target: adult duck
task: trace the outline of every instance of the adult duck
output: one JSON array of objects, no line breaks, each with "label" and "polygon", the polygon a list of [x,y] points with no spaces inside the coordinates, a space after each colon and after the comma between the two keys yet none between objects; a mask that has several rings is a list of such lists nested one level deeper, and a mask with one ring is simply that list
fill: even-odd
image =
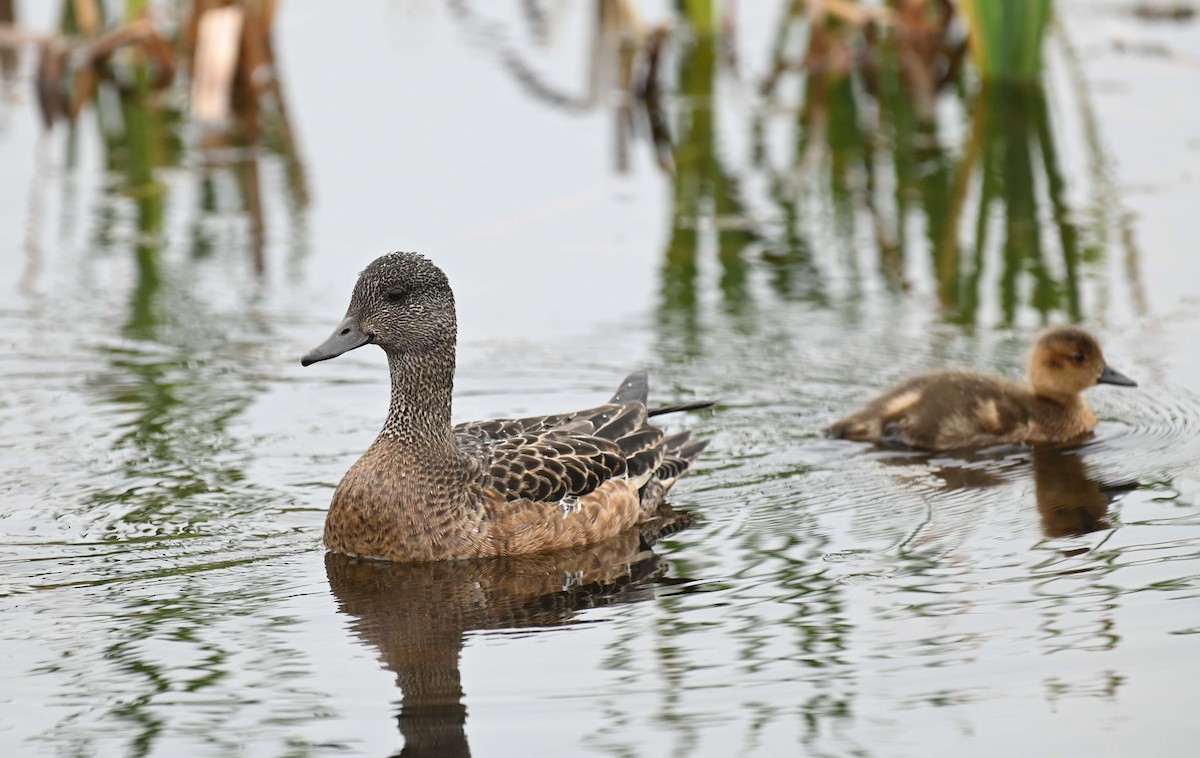
[{"label": "adult duck", "polygon": [[328,339],[301,359],[305,367],[371,343],[380,346],[388,357],[392,396],[386,420],[376,440],[349,470],[335,490],[325,524],[324,541],[329,550],[347,555],[402,562],[445,560],[542,552],[601,542],[654,517],[668,489],[697,457],[707,442],[689,440],[688,432],[668,436],[647,421],[652,415],[712,405],[705,401],[648,410],[646,374],[630,374],[607,403],[585,410],[521,419],[497,419],[450,425],[457,331],[454,296],[444,272],[419,253],[393,252],[374,260],[359,276],[345,317]]}]

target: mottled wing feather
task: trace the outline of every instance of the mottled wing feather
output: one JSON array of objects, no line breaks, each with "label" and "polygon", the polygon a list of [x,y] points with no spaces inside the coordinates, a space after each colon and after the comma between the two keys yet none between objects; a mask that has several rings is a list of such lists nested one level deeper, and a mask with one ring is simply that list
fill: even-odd
[{"label": "mottled wing feather", "polygon": [[[483,421],[466,422],[457,425],[452,429],[456,435],[473,437],[483,441],[497,441],[527,433],[538,433],[553,430],[587,429],[594,430],[607,425],[617,416],[629,413],[629,409],[637,407],[611,403],[605,405],[570,413],[520,418],[495,419]],[[613,439],[612,434],[598,435]]]},{"label": "mottled wing feather", "polygon": [[639,487],[652,476],[661,463],[665,453],[662,430],[655,427],[646,426],[616,440],[627,461],[627,476],[636,483]]},{"label": "mottled wing feather", "polygon": [[[661,429],[647,424],[650,413],[645,405],[649,386],[644,372],[629,375],[608,404],[575,412],[523,418],[497,419],[459,424],[453,429],[460,450],[481,464],[483,485],[495,492],[506,501],[527,500],[546,503],[556,503],[585,496],[614,478],[626,479],[637,489],[652,481],[660,482],[663,492],[689,465],[706,443],[688,443],[687,433],[665,438]],[[692,403],[658,409],[660,413],[700,407],[706,403]]]},{"label": "mottled wing feather", "polygon": [[663,459],[663,451],[660,446],[640,452],[627,459],[628,477],[639,487],[652,477]]},{"label": "mottled wing feather", "polygon": [[690,441],[690,432],[684,432],[665,439],[662,443],[666,451],[662,461],[655,471],[655,478],[668,484],[672,483],[685,472],[707,446],[708,441]]},{"label": "mottled wing feather", "polygon": [[453,431],[457,435],[466,435],[486,441],[502,440],[528,433],[535,433],[563,427],[584,416],[591,411],[512,419],[496,419],[463,423],[455,426]]},{"label": "mottled wing feather", "polygon": [[626,461],[617,444],[611,441],[562,430],[551,430],[540,434],[529,433],[497,441],[491,446],[487,485],[509,500],[527,499],[545,502],[558,502],[569,496],[577,498],[594,491],[601,483],[626,474]]}]

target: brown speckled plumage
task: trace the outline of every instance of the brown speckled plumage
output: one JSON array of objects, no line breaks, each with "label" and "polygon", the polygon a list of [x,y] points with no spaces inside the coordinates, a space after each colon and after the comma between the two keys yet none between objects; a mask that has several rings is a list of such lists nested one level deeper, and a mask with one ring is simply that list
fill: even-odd
[{"label": "brown speckled plumage", "polygon": [[335,492],[325,524],[325,545],[337,553],[405,562],[526,554],[601,542],[653,516],[667,489],[704,448],[704,442],[690,442],[687,433],[668,437],[647,421],[654,414],[705,406],[705,402],[648,411],[646,374],[631,374],[608,403],[588,410],[542,417],[482,421],[450,426],[450,411],[455,358],[456,327],[453,294],[442,271],[416,253],[391,253],[373,261],[359,277],[345,318],[327,341],[304,357],[305,366],[372,342],[388,355],[392,388],[389,412],[378,438],[345,475]]},{"label": "brown speckled plumage", "polygon": [[1097,341],[1088,333],[1076,327],[1056,327],[1043,333],[1030,351],[1028,387],[1002,378],[961,371],[944,371],[915,376],[898,385],[831,425],[827,436],[929,450],[948,450],[1020,443],[1068,443],[1087,437],[1097,420],[1080,393],[1099,382],[1136,387],[1135,383],[1107,366]]}]

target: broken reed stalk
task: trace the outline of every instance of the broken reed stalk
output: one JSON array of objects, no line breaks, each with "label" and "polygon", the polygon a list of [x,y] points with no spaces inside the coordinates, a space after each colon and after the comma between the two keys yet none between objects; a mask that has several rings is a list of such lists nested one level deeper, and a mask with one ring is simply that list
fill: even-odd
[{"label": "broken reed stalk", "polygon": [[217,122],[227,120],[232,104],[232,93],[243,26],[244,14],[241,8],[234,6],[207,10],[199,17],[196,43],[192,59],[192,79],[190,107],[192,117],[200,121]]},{"label": "broken reed stalk", "polygon": [[111,60],[117,51],[126,47],[137,51],[133,65],[148,91],[162,91],[173,84],[177,60],[183,60],[193,77],[191,115],[200,122],[222,122],[234,113],[255,131],[260,97],[275,89],[273,57],[269,38],[276,10],[275,0],[193,0],[181,34],[169,40],[138,0],[126,2],[124,20],[105,30],[104,5],[95,0],[64,0],[60,31],[55,34],[34,34],[16,26],[11,0],[0,0],[0,61],[6,74],[15,68],[15,51],[22,47],[35,46],[38,58],[34,84],[43,124],[49,129],[60,119],[74,120],[84,105],[95,97],[100,81],[114,79]]}]

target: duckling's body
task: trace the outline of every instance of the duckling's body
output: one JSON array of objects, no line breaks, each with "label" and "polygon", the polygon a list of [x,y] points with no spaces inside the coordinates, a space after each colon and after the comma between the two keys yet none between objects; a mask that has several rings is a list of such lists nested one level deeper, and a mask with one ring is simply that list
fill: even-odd
[{"label": "duckling's body", "polygon": [[700,453],[706,443],[689,441],[686,433],[669,437],[647,421],[654,414],[705,406],[703,402],[652,411],[647,409],[647,381],[644,373],[630,375],[607,404],[582,411],[522,419],[499,419],[450,426],[456,336],[453,297],[443,273],[425,258],[412,253],[393,253],[377,259],[359,277],[347,316],[330,339],[302,359],[305,366],[373,341],[388,353],[393,392],[387,420],[377,439],[347,473],[335,491],[325,525],[325,546],[338,553],[403,562],[457,559],[540,552],[600,542],[653,517],[670,486]]},{"label": "duckling's body", "polygon": [[1078,438],[1089,432],[1097,420],[1079,395],[1059,400],[1039,396],[1026,386],[1002,378],[961,371],[943,371],[912,377],[869,402],[861,409],[841,419],[830,428],[831,436],[847,439],[873,441],[921,449],[941,450],[1021,443],[1056,442]]},{"label": "duckling's body", "polygon": [[1060,327],[1044,332],[1030,352],[1028,386],[1002,378],[957,370],[935,372],[910,378],[833,424],[827,432],[830,437],[874,442],[927,450],[948,450],[1022,443],[1070,443],[1088,436],[1096,423],[1096,417],[1079,393],[1100,382],[1135,387],[1134,382],[1107,366],[1095,338],[1076,327]]}]

